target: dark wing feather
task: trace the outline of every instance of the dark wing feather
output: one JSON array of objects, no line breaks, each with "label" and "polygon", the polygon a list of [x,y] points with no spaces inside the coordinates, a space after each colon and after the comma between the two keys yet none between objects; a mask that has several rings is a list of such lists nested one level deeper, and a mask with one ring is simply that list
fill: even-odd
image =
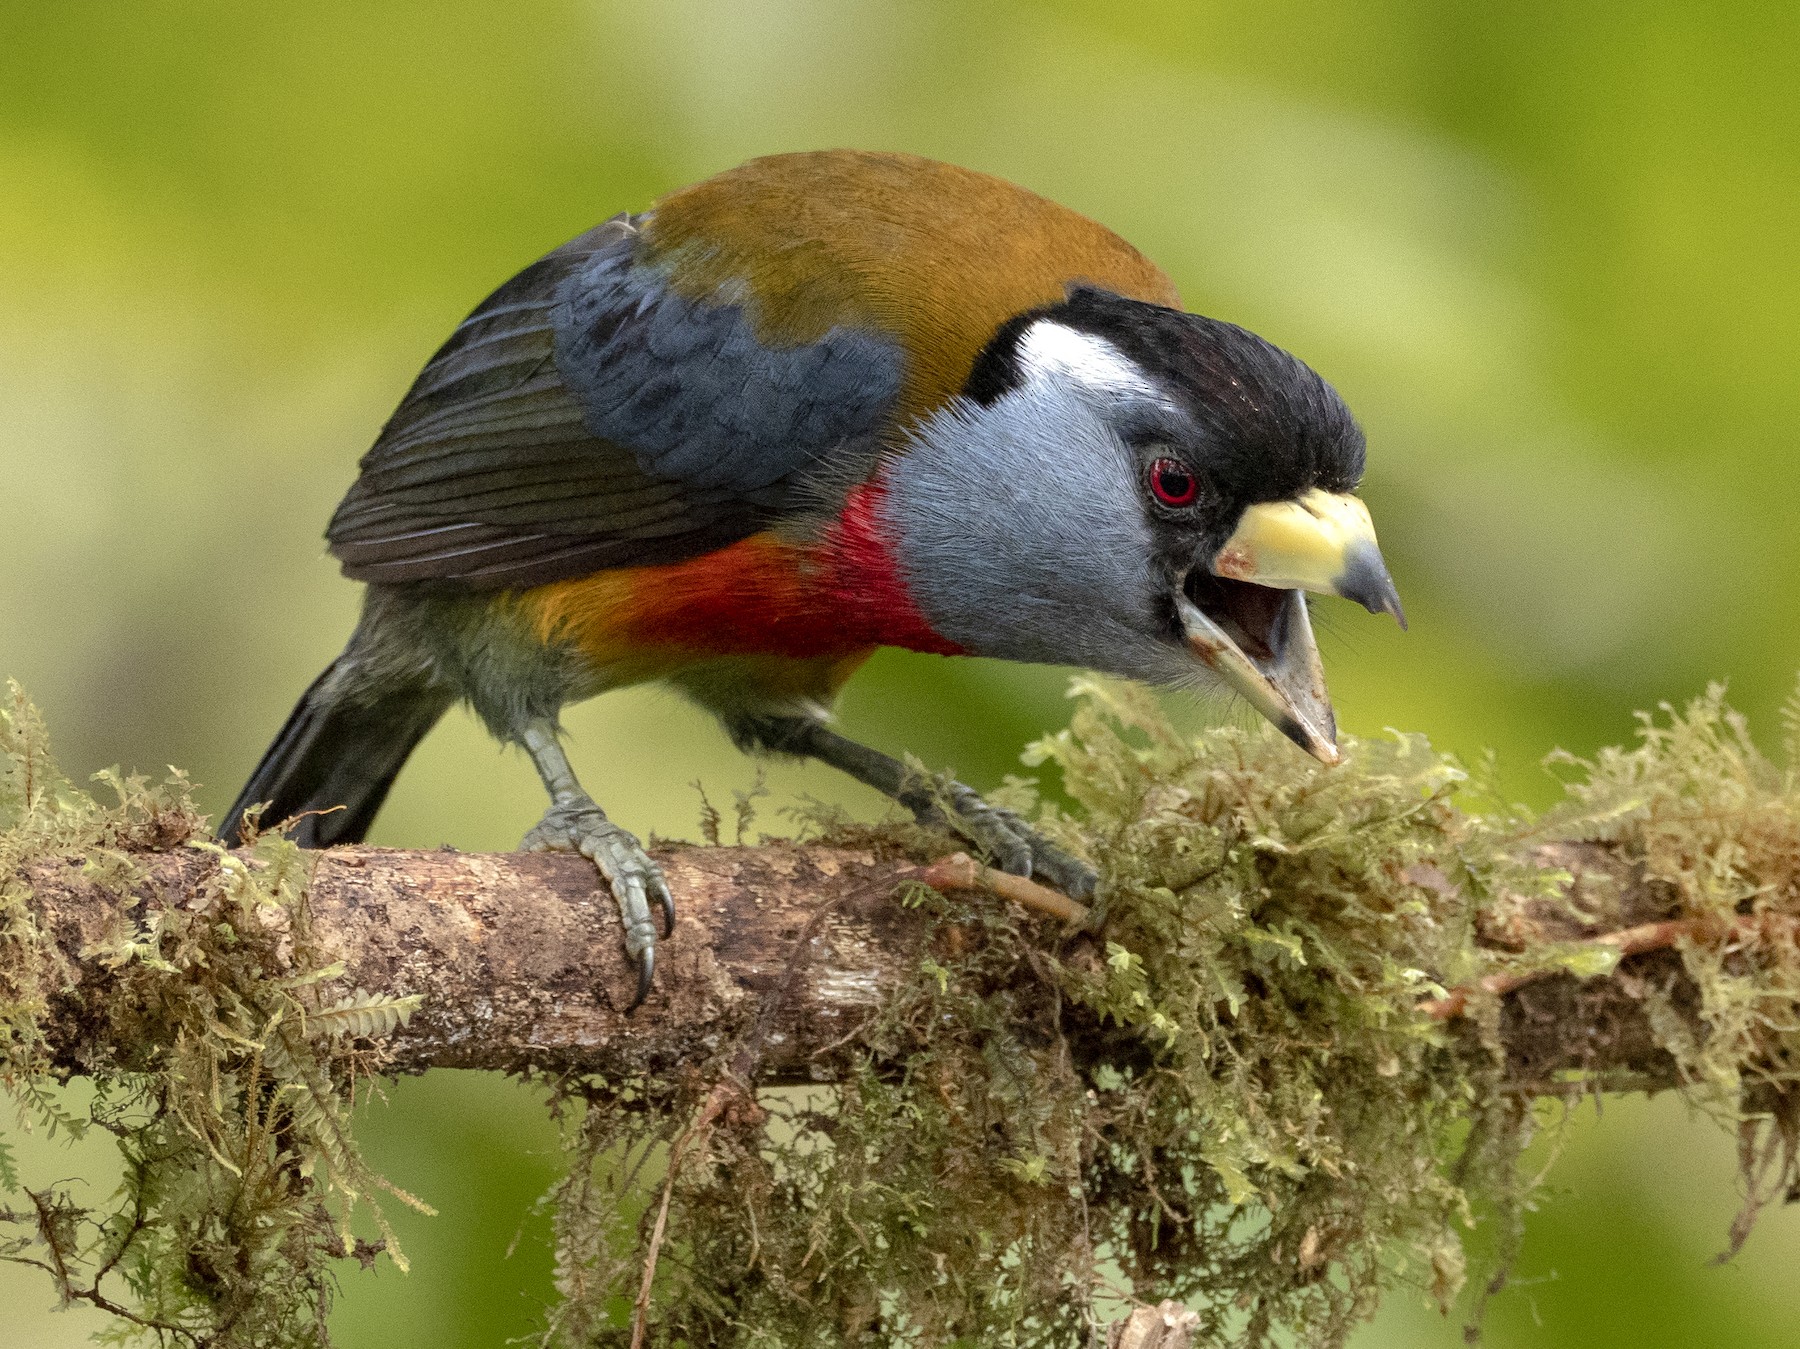
[{"label": "dark wing feather", "polygon": [[633,265],[628,254],[609,250],[591,254],[565,286],[566,304],[558,313],[557,359],[565,381],[582,398],[588,427],[601,437],[630,446],[644,470],[702,487],[754,492],[791,477],[840,445],[862,441],[881,426],[900,391],[901,359],[895,343],[861,328],[834,327],[813,343],[783,348],[763,346],[740,304],[695,301],[669,290],[657,271]]},{"label": "dark wing feather", "polygon": [[382,432],[327,531],[332,551],[354,579],[394,583],[430,580],[480,588],[525,587],[610,568],[671,562],[717,549],[762,529],[800,501],[799,483],[820,463],[873,454],[899,388],[900,358],[893,345],[870,333],[834,328],[815,344],[784,349],[763,347],[740,305],[694,302],[671,291],[656,271],[635,264],[636,229],[620,216],[558,249],[505,284],[471,314],[431,360]]}]

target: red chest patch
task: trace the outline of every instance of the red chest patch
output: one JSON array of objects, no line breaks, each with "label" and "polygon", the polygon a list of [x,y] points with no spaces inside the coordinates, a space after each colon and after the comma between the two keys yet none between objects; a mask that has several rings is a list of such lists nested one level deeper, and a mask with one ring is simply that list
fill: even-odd
[{"label": "red chest patch", "polygon": [[827,532],[824,549],[832,579],[832,597],[840,615],[853,614],[869,631],[882,633],[875,643],[940,654],[961,654],[963,649],[937,634],[919,613],[902,578],[881,509],[886,497],[886,483],[879,477],[852,490],[842,513]]},{"label": "red chest patch", "polygon": [[540,631],[573,641],[599,664],[664,663],[658,656],[752,654],[808,659],[849,655],[883,644],[939,654],[961,654],[961,648],[936,634],[915,607],[900,574],[881,509],[886,487],[878,478],[852,490],[841,513],[816,543],[790,542],[764,532],[704,556],[669,565],[615,570],[535,589],[527,595]]}]

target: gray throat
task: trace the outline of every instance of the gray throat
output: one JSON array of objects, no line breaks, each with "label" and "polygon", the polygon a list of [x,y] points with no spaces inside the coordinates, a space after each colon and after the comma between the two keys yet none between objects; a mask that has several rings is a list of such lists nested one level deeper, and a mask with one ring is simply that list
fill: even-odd
[{"label": "gray throat", "polygon": [[904,578],[915,602],[935,630],[973,654],[1024,662],[1075,665],[1159,683],[1191,682],[1194,666],[1182,650],[1159,638],[1164,583],[1155,575],[1153,538],[1139,498],[1134,460],[1084,390],[1037,381],[984,407],[960,398],[922,425],[891,469],[886,509]]}]

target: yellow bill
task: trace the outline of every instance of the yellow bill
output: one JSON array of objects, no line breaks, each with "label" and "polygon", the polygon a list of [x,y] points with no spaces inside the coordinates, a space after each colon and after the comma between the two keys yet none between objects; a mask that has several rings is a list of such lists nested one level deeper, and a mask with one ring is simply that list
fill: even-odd
[{"label": "yellow bill", "polygon": [[1352,599],[1373,613],[1388,612],[1405,628],[1406,622],[1397,592],[1383,561],[1367,506],[1359,497],[1310,489],[1295,500],[1259,503],[1246,509],[1236,530],[1217,555],[1211,570],[1219,576],[1279,589],[1300,589]]},{"label": "yellow bill", "polygon": [[1339,762],[1335,720],[1302,591],[1341,596],[1406,622],[1396,589],[1381,556],[1367,507],[1355,496],[1312,489],[1291,501],[1259,503],[1246,509],[1237,527],[1208,569],[1195,568],[1184,581],[1175,606],[1190,651],[1299,746],[1327,765]]}]

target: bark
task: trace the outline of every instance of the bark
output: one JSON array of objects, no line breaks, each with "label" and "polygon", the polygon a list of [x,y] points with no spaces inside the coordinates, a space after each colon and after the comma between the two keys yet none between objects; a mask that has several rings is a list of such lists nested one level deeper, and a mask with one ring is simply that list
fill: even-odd
[{"label": "bark", "polygon": [[[422,1009],[390,1041],[395,1071],[440,1067],[595,1072],[614,1077],[696,1061],[747,1032],[775,991],[783,989],[775,1016],[758,1026],[760,1080],[790,1082],[830,1078],[832,1049],[853,1039],[889,987],[913,974],[928,938],[926,920],[896,900],[896,891],[921,869],[860,852],[809,846],[671,847],[657,851],[681,911],[675,933],[659,947],[655,989],[645,1007],[625,1015],[636,978],[624,959],[618,913],[584,858],[550,854],[473,854],[344,847],[320,854],[309,893],[314,936],[346,967],[343,988],[423,997]],[[1620,1074],[1637,1085],[1672,1084],[1674,1066],[1655,1041],[1640,1004],[1646,988],[1662,986],[1684,1007],[1695,1001],[1672,951],[1633,955],[1611,976],[1581,982],[1566,974],[1534,982],[1505,996],[1500,1031],[1519,1085],[1547,1087],[1556,1073],[1573,1068]],[[103,1038],[109,971],[85,952],[118,922],[119,901],[71,865],[44,862],[26,873],[43,931],[52,937],[50,985],[67,989],[52,1001],[46,1028],[57,1059],[70,1070],[117,1057]],[[1640,923],[1668,916],[1669,900],[1599,845],[1550,845],[1534,860],[1572,875],[1574,888],[1606,886],[1609,913]],[[1592,936],[1550,905],[1500,905],[1481,938],[1501,949]],[[142,856],[150,880],[137,893],[142,904],[181,904],[204,892],[217,860],[196,851]],[[1064,940],[1068,927],[1039,918],[1043,940]],[[1421,874],[1418,884],[1447,885],[1441,876]]]}]

